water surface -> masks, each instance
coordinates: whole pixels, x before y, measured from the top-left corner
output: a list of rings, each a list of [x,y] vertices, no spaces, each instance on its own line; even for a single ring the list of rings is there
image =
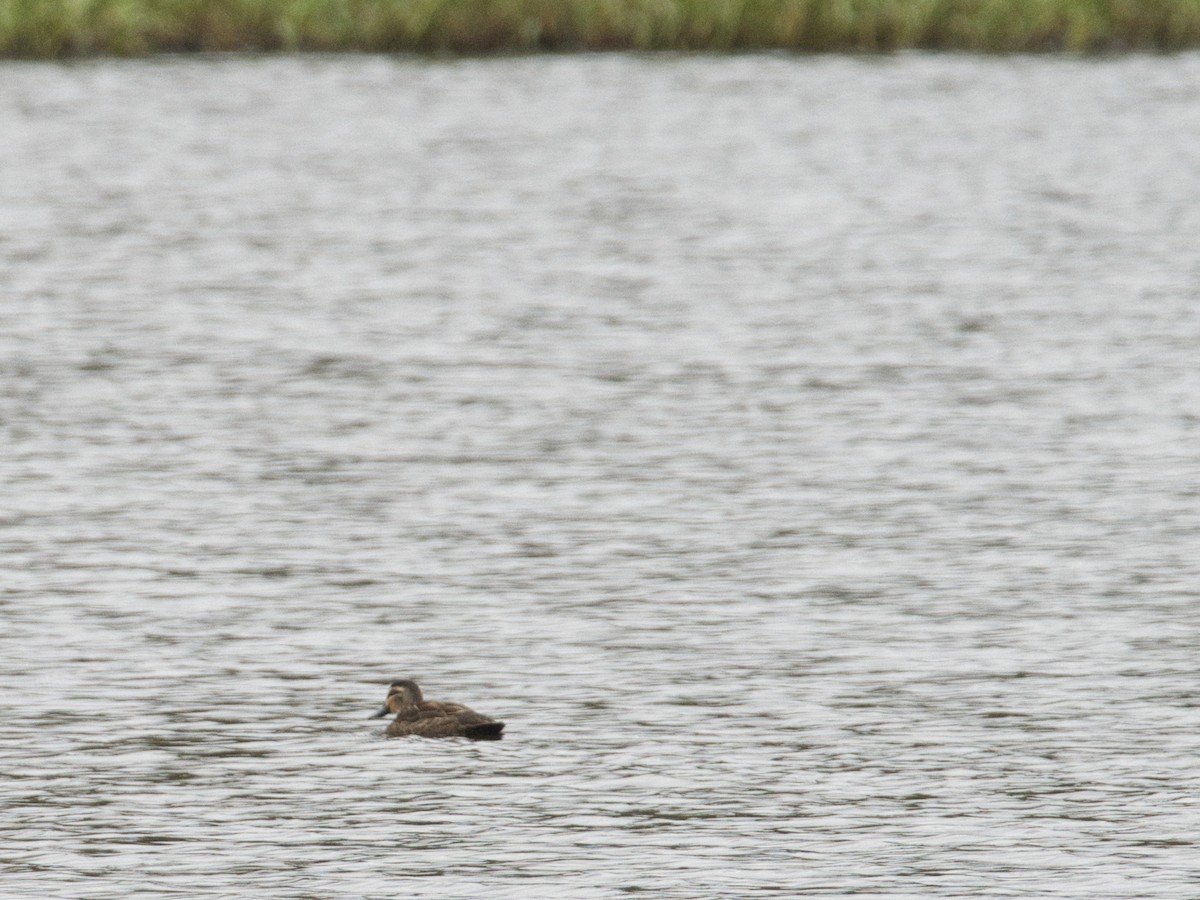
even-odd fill
[[[1195,657],[1200,623],[1200,294],[1200,56],[1107,59],[582,57],[430,62],[375,57],[208,59],[0,65],[0,878],[5,896],[70,897],[699,896],[1194,897],[1200,889],[1200,714]],[[507,720],[508,738],[497,744],[382,739],[376,710],[391,677]]]

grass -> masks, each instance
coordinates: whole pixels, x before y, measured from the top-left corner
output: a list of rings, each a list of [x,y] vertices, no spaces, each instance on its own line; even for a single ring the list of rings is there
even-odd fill
[[[734,51],[760,49],[804,51],[886,51],[910,48],[987,52],[1156,50],[1166,51],[1200,47],[1200,0],[0,0],[0,57],[37,58],[199,51],[348,51],[480,54],[517,51],[662,50]]]

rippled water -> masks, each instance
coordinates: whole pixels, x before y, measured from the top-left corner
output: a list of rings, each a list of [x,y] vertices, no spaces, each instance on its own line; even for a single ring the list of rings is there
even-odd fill
[[[354,58],[201,59],[0,66],[0,624],[0,884],[6,896],[521,897],[840,895],[1194,898],[1200,890],[1200,716],[1196,656],[1200,616],[1200,56],[1060,59],[593,57],[454,62]],[[509,722],[498,744],[384,739],[370,715],[398,675]]]

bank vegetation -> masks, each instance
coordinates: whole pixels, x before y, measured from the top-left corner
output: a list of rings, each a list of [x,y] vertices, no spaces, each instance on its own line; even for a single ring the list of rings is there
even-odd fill
[[[290,51],[403,52],[470,54],[548,51],[662,50],[731,52],[768,49],[802,52],[863,52],[920,49],[997,53],[1064,51],[1170,51],[1200,46],[1200,0],[0,0],[0,56],[24,58],[56,58],[95,55],[140,55],[165,52]]]

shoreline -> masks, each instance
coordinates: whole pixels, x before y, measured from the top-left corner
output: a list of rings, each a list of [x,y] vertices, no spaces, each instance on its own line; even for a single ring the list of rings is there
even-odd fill
[[[12,0],[0,14],[0,59],[59,59],[201,53],[256,52],[401,53],[462,56],[629,51],[640,52],[737,53],[766,51],[883,54],[904,50],[1004,54],[1176,52],[1200,47],[1200,5],[1186,0],[1146,0],[1135,4],[1110,0],[786,0],[262,0]]]

